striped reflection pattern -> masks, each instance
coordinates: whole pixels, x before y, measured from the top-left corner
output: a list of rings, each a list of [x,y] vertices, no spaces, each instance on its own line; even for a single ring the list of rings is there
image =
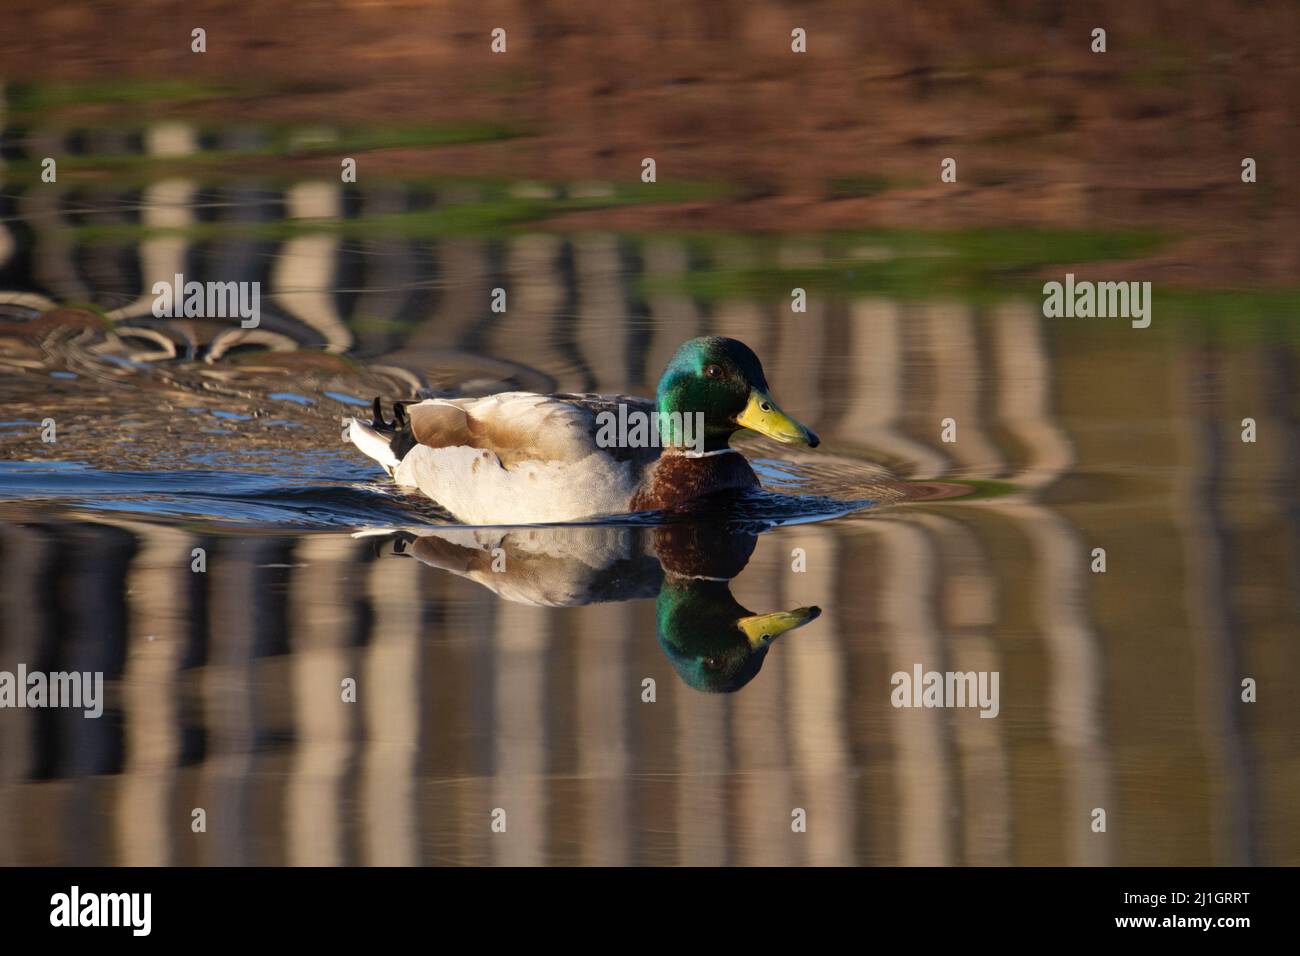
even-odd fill
[[[733,696],[703,695],[680,683],[656,644],[653,601],[535,609],[342,534],[196,531],[129,518],[7,520],[0,529],[0,669],[104,670],[110,698],[100,721],[64,711],[0,710],[0,864],[273,865],[561,864],[832,865],[841,864],[1300,864],[1300,700],[1285,678],[1299,674],[1296,355],[1290,344],[1211,344],[1189,330],[1132,349],[1129,337],[1044,321],[1036,304],[814,297],[802,315],[783,301],[693,298],[680,281],[694,272],[761,265],[753,248],[597,233],[430,240],[346,240],[330,232],[250,245],[169,236],[83,250],[43,227],[68,213],[51,190],[7,196],[34,235],[0,242],[0,303],[37,308],[76,298],[101,302],[120,323],[146,321],[150,284],[181,270],[194,279],[261,280],[272,311],[255,344],[336,351],[410,368],[465,355],[496,362],[533,388],[647,392],[682,339],[713,332],[742,338],[766,358],[774,394],[843,454],[888,461],[907,477],[953,476],[1004,483],[1004,494],[900,508],[766,533],[732,591],[749,608],[821,605],[823,618],[775,644],[758,679]],[[263,190],[171,180],[150,185],[134,210],[104,202],[94,216],[184,227],[204,200],[231,218],[343,218],[429,201],[386,185],[346,203],[341,188],[315,183]],[[924,668],[1001,673],[1001,713],[892,708],[890,674]],[[175,153],[195,148],[194,136],[172,128],[143,138],[144,148]],[[786,269],[820,261],[816,244],[790,242],[773,260]],[[1268,438],[1245,446],[1238,422],[1251,414]],[[509,290],[507,313],[487,308],[496,287]],[[1240,702],[1245,677],[1259,681],[1258,703]],[[940,441],[942,419],[957,421],[958,442]],[[207,572],[190,571],[193,548],[206,549]],[[1089,569],[1097,547],[1107,551],[1106,574]],[[1092,832],[1093,809],[1106,810],[1107,832]],[[340,699],[346,679],[357,682],[356,704]],[[194,809],[206,812],[207,832],[192,831]],[[807,572],[791,570],[794,548],[806,554]],[[794,811],[806,812],[807,832],[791,830]]]

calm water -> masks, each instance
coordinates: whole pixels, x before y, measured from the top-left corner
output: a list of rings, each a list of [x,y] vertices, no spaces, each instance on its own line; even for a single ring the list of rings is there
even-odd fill
[[[683,863],[688,864],[1300,864],[1300,786],[1296,350],[1292,319],[1234,330],[1172,305],[1142,331],[1121,320],[1043,320],[1038,299],[975,287],[941,296],[854,285],[882,263],[942,269],[944,251],[878,237],[862,248],[833,237],[755,241],[492,229],[448,236],[384,218],[478,209],[490,200],[470,187],[215,184],[180,176],[140,188],[6,189],[0,219],[0,669],[103,670],[107,712],[0,710],[0,863],[187,864]],[[372,398],[523,388],[647,393],[681,340],[714,332],[744,339],[762,357],[777,400],[823,436],[823,448],[797,454],[757,440],[745,446],[774,494],[668,527],[642,521],[540,529],[460,529],[432,504],[401,493],[339,437],[339,420]],[[230,320],[152,318],[150,286],[172,276],[262,282],[262,326],[245,332]],[[928,670],[999,672],[1001,712],[892,708],[890,676],[919,664]],[[751,655],[729,629],[739,615],[817,606],[820,616]],[[808,268],[826,281],[800,315],[760,280],[767,271]],[[506,314],[488,308],[495,287],[510,290]],[[1258,703],[1240,701],[1246,677],[1258,681]],[[1258,441],[1240,441],[1244,417],[1257,420]],[[190,831],[194,807],[207,811],[207,833]],[[506,574],[488,568],[494,547],[507,554]],[[1094,807],[1107,811],[1106,833],[1091,831]],[[1106,573],[1092,573],[1093,548],[1105,548]],[[806,810],[807,833],[791,832],[794,809]],[[495,809],[506,810],[507,832],[491,832]],[[41,315],[61,302],[94,307]]]

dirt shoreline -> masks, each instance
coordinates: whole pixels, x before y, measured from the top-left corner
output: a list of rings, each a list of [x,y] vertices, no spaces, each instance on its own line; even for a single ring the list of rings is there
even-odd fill
[[[142,2],[125,11],[108,4],[60,5],[14,0],[4,19],[24,26],[0,35],[7,82],[100,82],[127,77],[252,84],[272,91],[159,109],[221,120],[416,124],[502,120],[530,131],[524,138],[409,152],[376,151],[370,168],[400,173],[509,176],[524,179],[636,181],[645,155],[657,161],[659,179],[727,183],[730,198],[574,213],[553,223],[561,227],[805,232],[868,227],[955,228],[998,225],[1160,230],[1182,237],[1163,253],[1131,267],[1145,279],[1224,287],[1289,287],[1300,275],[1299,195],[1293,171],[1300,138],[1294,112],[1300,90],[1300,7],[1288,2],[1131,5],[1104,1],[1081,11],[1068,3],[936,4],[819,3],[805,9],[774,2],[661,2],[647,8],[580,2],[423,3],[374,0],[278,5]],[[790,52],[791,27],[807,29],[808,54]],[[190,30],[206,28],[208,53],[190,52]],[[1107,29],[1108,53],[1089,50],[1094,26]],[[1258,183],[1240,182],[1244,156],[1258,161]],[[490,52],[491,29],[507,29],[507,52]],[[939,182],[945,156],[958,162],[957,183]]]

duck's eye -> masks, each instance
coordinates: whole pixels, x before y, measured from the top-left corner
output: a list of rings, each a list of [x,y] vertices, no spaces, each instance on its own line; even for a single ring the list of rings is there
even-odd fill
[[[724,373],[721,366],[716,364],[710,364],[704,368],[704,372],[705,376],[712,379],[718,379],[722,377]]]
[[[724,659],[716,657],[709,657],[702,660],[703,665],[707,670],[714,671],[720,670],[724,665]]]

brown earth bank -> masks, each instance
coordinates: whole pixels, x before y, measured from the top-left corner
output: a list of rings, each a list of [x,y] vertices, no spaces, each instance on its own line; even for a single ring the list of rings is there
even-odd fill
[[[1144,278],[1234,286],[1294,286],[1299,272],[1296,106],[1300,89],[1300,5],[1293,2],[998,2],[892,3],[665,0],[651,4],[501,0],[435,3],[392,0],[278,3],[154,2],[49,4],[47,0],[6,0],[0,46],[7,81],[97,81],[138,78],[232,83],[243,92],[182,109],[216,119],[406,125],[501,121],[529,134],[520,138],[374,159],[383,171],[569,180],[638,180],[643,157],[655,157],[659,180],[726,183],[729,193],[716,199],[573,214],[561,225],[654,230],[688,228],[798,232],[857,227],[957,228],[998,225],[1162,230],[1181,240],[1138,268]],[[940,163],[948,156],[957,160],[957,183],[940,182]],[[1258,161],[1258,183],[1241,183],[1242,158]],[[207,30],[207,53],[190,52],[190,30]],[[791,30],[807,30],[807,53],[791,52]],[[1092,53],[1092,30],[1106,29],[1107,53]],[[506,29],[506,53],[491,52],[491,31]]]

